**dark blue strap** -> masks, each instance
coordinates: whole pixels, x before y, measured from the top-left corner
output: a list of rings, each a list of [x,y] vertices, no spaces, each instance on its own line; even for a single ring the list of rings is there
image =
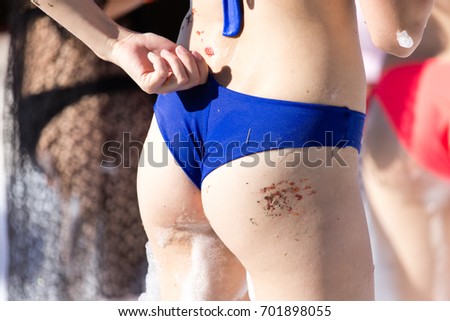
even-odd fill
[[[242,9],[242,0],[222,0],[223,5],[224,19],[223,35],[229,37],[233,37],[239,35],[242,29],[243,24]]]

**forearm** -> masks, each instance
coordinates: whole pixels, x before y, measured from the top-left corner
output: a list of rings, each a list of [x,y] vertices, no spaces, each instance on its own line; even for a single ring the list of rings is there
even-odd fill
[[[151,32],[143,33],[134,32],[118,25],[110,18],[91,0],[30,0],[52,18],[59,23],[88,46],[101,58],[116,64],[120,67],[147,93],[164,93],[185,90],[206,82],[209,70],[205,60],[198,52],[192,52],[168,39]]]
[[[360,0],[362,11],[370,33],[372,40],[377,47],[391,54],[403,57],[410,55],[415,49],[421,41],[424,29],[430,16],[434,0]]]
[[[103,9],[106,14],[113,19],[117,19],[141,6],[145,3],[150,3],[155,1],[153,0],[125,0],[127,1],[121,0],[108,0],[105,5]]]
[[[91,0],[31,0],[33,3],[83,42],[89,47],[102,59],[109,60],[112,47],[115,41],[126,34],[127,30],[121,27],[111,19]]]

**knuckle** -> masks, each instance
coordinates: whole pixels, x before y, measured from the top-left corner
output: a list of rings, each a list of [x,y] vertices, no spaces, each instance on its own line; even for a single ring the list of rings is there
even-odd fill
[[[180,76],[178,79],[178,85],[183,86],[187,85],[189,82],[189,78],[186,76]]]
[[[192,80],[192,85],[195,86],[199,85],[201,84],[201,80],[200,77],[196,77],[196,78]]]
[[[201,84],[205,84],[207,81],[208,76],[209,75],[205,74],[200,77],[199,78],[198,84],[200,85]]]
[[[156,88],[154,83],[148,79],[147,79],[144,81],[140,82],[139,86],[145,93],[150,94],[155,93]]]
[[[149,94],[155,93],[155,91],[153,87],[149,85],[143,85],[139,87],[146,93]]]

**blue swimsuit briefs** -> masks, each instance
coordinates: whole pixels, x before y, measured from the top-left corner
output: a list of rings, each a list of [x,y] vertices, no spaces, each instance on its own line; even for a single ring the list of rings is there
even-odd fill
[[[351,146],[360,151],[365,114],[342,107],[278,100],[251,96],[228,89],[218,84],[211,74],[206,83],[188,90],[159,95],[154,107],[154,112],[162,135],[169,149],[180,166],[199,189],[204,178],[215,169],[237,158],[263,151],[287,148],[297,148],[319,146],[345,147]],[[224,16],[223,36],[231,37],[239,35],[242,29],[242,0],[222,0]]]
[[[271,99],[252,96],[234,91],[219,85],[211,74],[206,83],[188,90],[159,95],[154,107],[154,112],[162,135],[169,149],[180,166],[199,189],[204,178],[215,169],[237,158],[263,151],[287,148],[296,148],[320,146],[346,147],[351,146],[360,151],[365,115],[345,107],[341,107]]]

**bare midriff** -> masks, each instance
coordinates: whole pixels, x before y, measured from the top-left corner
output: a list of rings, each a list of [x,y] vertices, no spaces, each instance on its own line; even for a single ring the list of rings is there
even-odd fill
[[[184,21],[180,32],[179,43],[202,54],[205,58],[214,76],[220,84],[233,90],[256,96],[284,100],[315,103],[337,106],[345,106],[364,113],[365,107],[365,84],[364,71],[359,44],[354,0],[313,1],[309,0],[242,0],[244,5],[244,25],[241,34],[236,37],[226,37],[222,36],[223,24],[222,0],[191,0],[191,9]]]

